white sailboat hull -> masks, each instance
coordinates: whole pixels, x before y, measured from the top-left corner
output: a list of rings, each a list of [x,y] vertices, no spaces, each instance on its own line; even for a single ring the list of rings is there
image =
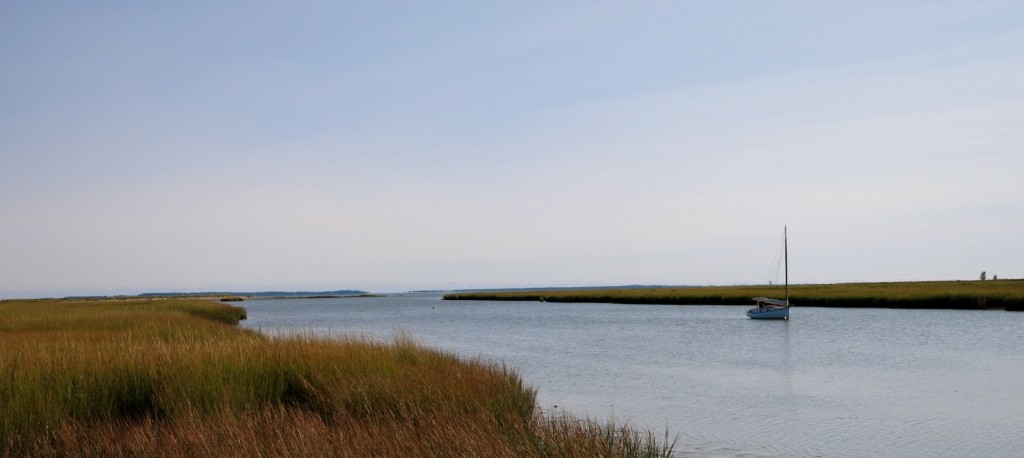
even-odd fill
[[[760,308],[756,307],[747,311],[747,317],[754,319],[781,319],[785,320],[789,318],[789,307],[775,308]]]

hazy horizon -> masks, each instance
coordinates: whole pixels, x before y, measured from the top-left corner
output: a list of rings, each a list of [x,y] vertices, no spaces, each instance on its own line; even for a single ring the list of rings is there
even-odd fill
[[[785,224],[789,227],[791,283],[977,279],[981,271],[1004,278],[1023,278],[1024,174],[1024,3],[983,0],[833,3],[807,2],[427,2],[177,2],[158,4],[4,2],[0,12],[0,216],[0,298],[178,291],[356,289],[377,292],[479,288],[649,284],[764,284]]]

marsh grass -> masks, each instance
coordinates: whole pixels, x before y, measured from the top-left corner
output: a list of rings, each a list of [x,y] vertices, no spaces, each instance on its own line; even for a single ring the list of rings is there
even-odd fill
[[[564,417],[545,417],[536,408],[536,392],[508,368],[424,348],[402,333],[387,342],[354,337],[327,338],[310,335],[271,337],[235,327],[245,310],[216,302],[177,299],[137,301],[0,301],[0,451],[5,456],[649,456],[666,456],[672,448],[630,429]]]
[[[1004,309],[1024,306],[1024,280],[998,280],[992,281],[912,282],[803,285],[790,285],[790,301],[797,306],[820,307],[858,307],[936,309]],[[550,290],[462,293],[445,295],[446,300],[543,300],[553,302],[590,302],[697,305],[747,305],[754,296],[783,297],[782,286],[754,285],[749,286],[633,288],[578,290]]]

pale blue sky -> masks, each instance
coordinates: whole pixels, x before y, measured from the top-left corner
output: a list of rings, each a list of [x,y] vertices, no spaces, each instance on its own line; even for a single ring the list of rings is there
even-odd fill
[[[1004,277],[1024,278],[1024,3],[982,0],[882,2],[754,1],[595,2],[73,2],[5,1],[0,9],[0,297],[222,289],[361,289],[384,292],[411,289],[628,284],[731,284],[765,282],[783,225],[790,225],[792,282],[975,279],[982,270]]]

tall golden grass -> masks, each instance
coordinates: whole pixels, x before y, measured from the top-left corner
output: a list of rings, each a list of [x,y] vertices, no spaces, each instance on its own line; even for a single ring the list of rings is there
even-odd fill
[[[1012,309],[1024,306],[1024,280],[997,280],[993,281],[960,281],[827,284],[811,285],[789,285],[790,302],[797,306],[820,307],[908,308],[923,309]],[[781,298],[784,293],[782,285],[748,285],[744,286],[581,289],[485,292],[470,292],[445,295],[446,300],[520,300],[560,302],[588,302],[695,305],[749,305],[751,298],[760,296]]]
[[[5,456],[627,456],[668,456],[673,443],[629,428],[568,417],[543,415],[536,407],[536,392],[508,368],[424,348],[402,334],[389,343],[353,337],[327,338],[314,336],[270,337],[235,326],[245,309],[201,300],[176,299],[132,301],[0,301],[0,452]]]

